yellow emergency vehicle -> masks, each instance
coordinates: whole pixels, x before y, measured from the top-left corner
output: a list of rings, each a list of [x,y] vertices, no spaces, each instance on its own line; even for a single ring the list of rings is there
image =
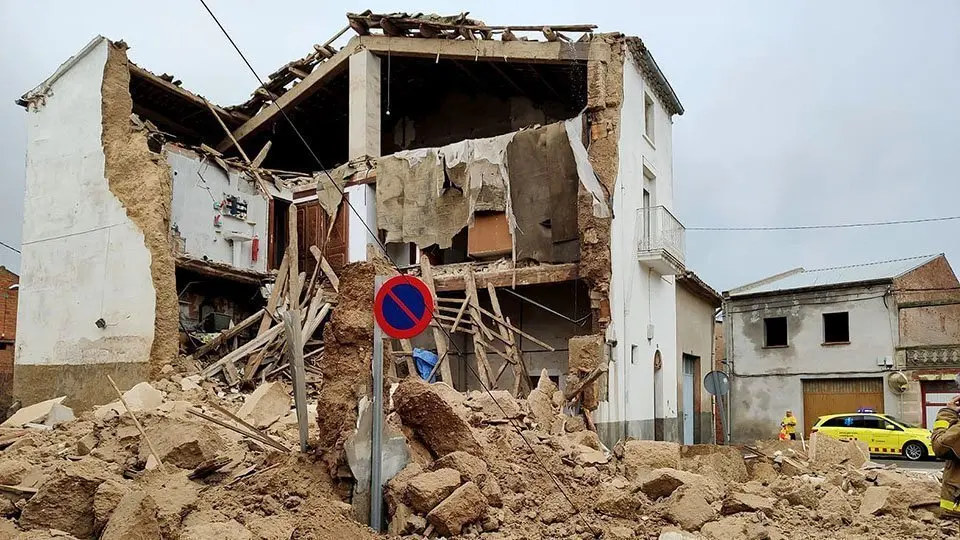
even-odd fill
[[[933,455],[931,443],[931,432],[926,429],[910,425],[888,415],[870,412],[827,415],[819,417],[813,427],[812,432],[822,433],[841,440],[858,440],[867,443],[871,454],[886,455],[901,455],[912,461],[920,460]]]

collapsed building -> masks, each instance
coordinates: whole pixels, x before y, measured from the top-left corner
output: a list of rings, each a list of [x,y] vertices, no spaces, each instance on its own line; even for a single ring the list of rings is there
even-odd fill
[[[323,299],[337,309],[336,282],[352,271],[351,263],[384,260],[380,245],[401,270],[425,279],[439,297],[434,328],[411,342],[392,344],[388,374],[415,373],[411,353],[422,348],[437,351],[436,376],[460,391],[494,387],[525,396],[544,374],[569,395],[608,445],[624,437],[678,440],[683,387],[677,349],[676,275],[684,274],[684,228],[673,215],[672,121],[684,108],[640,38],[594,31],[594,27],[498,27],[461,17],[366,14],[347,15],[354,37],[337,49],[337,36],[278,70],[242,104],[223,108],[186,89],[172,76],[155,74],[129,61],[126,44],[98,37],[17,102],[27,110],[27,171],[14,395],[26,404],[61,396],[82,407],[114,399],[106,374],[126,388],[147,379],[179,354],[195,352],[198,335],[219,332],[264,313],[260,332],[280,315],[270,303],[270,284],[290,272],[289,287],[324,281]]]

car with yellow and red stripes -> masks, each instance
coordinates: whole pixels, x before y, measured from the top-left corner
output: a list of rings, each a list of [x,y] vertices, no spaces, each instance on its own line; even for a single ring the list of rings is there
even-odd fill
[[[926,429],[903,422],[890,415],[871,412],[852,413],[827,415],[818,418],[811,431],[824,434],[840,440],[857,440],[867,443],[871,454],[891,456],[902,456],[914,462],[933,455],[933,449],[931,443],[931,432]]]

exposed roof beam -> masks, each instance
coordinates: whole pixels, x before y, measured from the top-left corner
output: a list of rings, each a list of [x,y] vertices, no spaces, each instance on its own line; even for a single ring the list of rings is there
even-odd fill
[[[518,41],[503,42],[488,40],[451,40],[390,37],[389,36],[355,36],[333,57],[321,63],[305,78],[233,132],[234,137],[238,142],[261,129],[274,120],[279,115],[278,106],[285,109],[296,105],[317,91],[320,85],[347,67],[345,60],[360,49],[364,48],[375,54],[389,54],[399,56],[437,58],[474,61],[482,57],[486,61],[513,61],[523,63],[547,63],[560,64],[572,61],[609,61],[611,48],[600,43],[586,42],[578,43]],[[233,143],[226,137],[216,146],[219,151],[227,150]]]
[[[294,107],[319,89],[320,84],[347,68],[346,60],[356,51],[359,38],[353,38],[347,45],[330,58],[320,63],[302,80],[280,96],[272,103],[268,104],[258,113],[234,131],[233,135],[236,140],[240,141],[264,127],[279,115],[278,107],[288,110],[289,107]],[[230,148],[232,144],[230,138],[225,138],[215,147],[220,151],[224,151]]]
[[[383,54],[389,53],[394,55],[467,60],[476,60],[482,57],[486,60],[511,61],[526,63],[563,63],[571,61],[609,60],[610,48],[599,43],[588,42],[574,43],[524,41],[462,40],[439,40],[408,38],[394,38],[386,36],[363,36],[350,40],[374,53]]]
[[[205,107],[203,98],[172,83],[163,79],[147,70],[130,62],[129,67],[132,74],[141,78],[178,96],[194,103],[199,107]],[[229,112],[216,105],[213,105],[221,117],[231,119],[238,122],[247,120],[246,116],[236,112]]]

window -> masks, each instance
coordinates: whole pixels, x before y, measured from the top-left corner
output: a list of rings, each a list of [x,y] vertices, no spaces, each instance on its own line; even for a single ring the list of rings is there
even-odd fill
[[[765,347],[784,347],[788,346],[787,333],[787,321],[786,317],[773,317],[764,319],[764,325]]]
[[[653,100],[649,94],[644,94],[644,110],[645,134],[651,143],[654,143],[655,123],[655,105]]]
[[[837,344],[850,342],[849,327],[849,316],[848,312],[841,312],[837,313],[823,313],[824,340],[824,344]]]
[[[857,425],[857,427],[872,429],[884,429],[886,421],[878,417],[874,416],[865,416],[861,417],[862,421],[861,425]]]
[[[849,425],[845,421],[853,417],[835,417],[824,422],[820,427],[846,427]]]

